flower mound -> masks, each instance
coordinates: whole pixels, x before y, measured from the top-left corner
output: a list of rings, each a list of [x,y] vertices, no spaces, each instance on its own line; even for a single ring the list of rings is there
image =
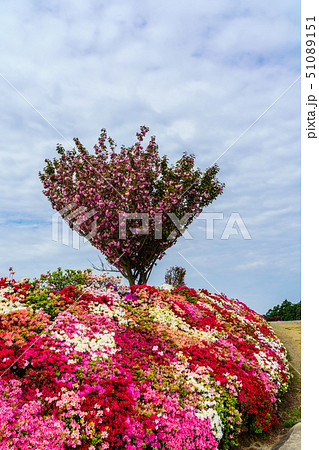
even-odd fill
[[[16,282],[5,277],[0,282],[0,450],[11,449],[129,449],[227,449],[235,446],[240,432],[248,429],[258,433],[269,430],[276,421],[276,409],[282,393],[286,391],[290,380],[286,351],[264,319],[239,301],[204,291],[181,287],[169,290],[145,286],[132,286],[129,290],[93,275],[84,277],[82,284],[55,290],[46,283],[44,274],[40,279],[30,282],[26,279]]]

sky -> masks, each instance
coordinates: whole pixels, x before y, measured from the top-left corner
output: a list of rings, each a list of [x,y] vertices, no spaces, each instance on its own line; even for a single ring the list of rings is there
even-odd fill
[[[34,277],[57,268],[85,269],[99,264],[99,252],[88,243],[81,242],[80,246],[53,239],[54,211],[43,193],[38,173],[45,165],[45,159],[55,157],[57,142],[67,149],[73,148],[73,138],[77,137],[89,151],[97,141],[101,128],[105,128],[118,145],[133,145],[140,125],[146,125],[156,137],[160,154],[166,154],[173,164],[185,151],[196,156],[196,165],[203,170],[216,162],[220,168],[218,179],[225,184],[224,193],[202,212],[216,218],[213,230],[207,230],[205,220],[196,219],[188,229],[192,239],[181,237],[153,270],[148,284],[159,286],[163,283],[166,270],[175,265],[186,268],[186,284],[191,287],[202,288],[238,299],[261,314],[286,299],[295,304],[300,298],[300,1],[290,0],[261,2],[247,1],[186,0],[153,2],[148,0],[130,1],[38,1],[4,1],[0,3],[0,96],[0,276],[8,275],[10,265],[15,271],[15,278]]]

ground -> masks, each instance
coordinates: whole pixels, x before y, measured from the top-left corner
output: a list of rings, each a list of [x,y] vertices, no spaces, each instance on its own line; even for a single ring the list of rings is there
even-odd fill
[[[236,449],[255,450],[271,450],[274,445],[286,434],[293,425],[301,420],[301,331],[301,321],[269,322],[276,334],[288,350],[288,359],[294,376],[288,391],[284,396],[278,410],[278,416],[279,422],[270,434],[264,437],[243,433],[239,441],[239,447]]]

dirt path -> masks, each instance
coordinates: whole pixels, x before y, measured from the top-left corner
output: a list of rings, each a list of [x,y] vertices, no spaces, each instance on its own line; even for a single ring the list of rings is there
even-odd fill
[[[297,373],[301,374],[301,322],[299,319],[298,321],[276,322],[269,322],[274,331],[281,341],[285,346],[288,351],[289,357],[289,361],[291,365]]]
[[[249,434],[243,435],[240,441],[238,449],[253,450],[272,450],[276,443],[289,431],[289,427],[285,426],[285,422],[292,420],[298,421],[298,412],[300,415],[301,395],[301,320],[297,321],[275,322],[269,322],[275,333],[287,349],[289,362],[293,370],[294,377],[289,390],[284,396],[278,410],[279,423],[274,429],[272,433],[263,438]]]

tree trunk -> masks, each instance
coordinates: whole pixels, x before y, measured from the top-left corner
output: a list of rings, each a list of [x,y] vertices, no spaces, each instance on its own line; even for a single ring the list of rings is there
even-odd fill
[[[146,284],[147,284],[147,281],[150,275],[150,270],[149,273],[143,271],[139,272],[134,276],[131,269],[126,268],[121,273],[128,281],[130,286],[137,284],[139,285]]]
[[[147,283],[147,279],[148,279],[145,272],[141,272],[139,275],[139,277],[138,284],[140,285],[145,284]]]
[[[130,272],[127,277],[127,279],[129,283],[130,286],[135,285],[136,278],[135,278]]]

